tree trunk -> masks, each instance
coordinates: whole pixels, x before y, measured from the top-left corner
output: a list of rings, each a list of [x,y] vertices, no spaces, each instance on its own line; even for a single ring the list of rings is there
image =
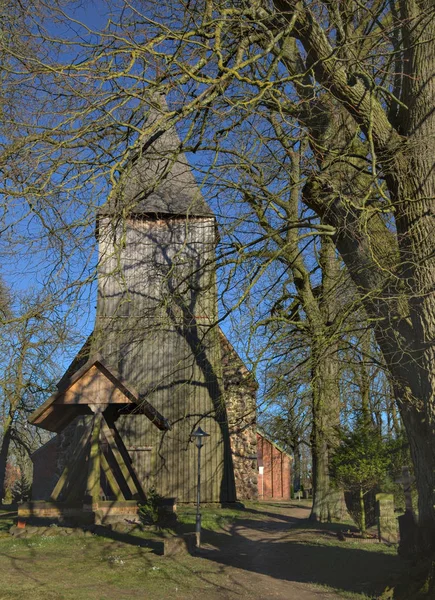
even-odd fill
[[[404,97],[408,109],[404,115],[405,119],[404,128],[408,141],[399,164],[402,168],[392,179],[391,188],[397,200],[398,213],[396,218],[404,284],[409,292],[409,306],[413,332],[411,353],[408,358],[407,381],[408,395],[402,398],[402,416],[410,441],[419,495],[419,525],[422,533],[423,547],[428,545],[435,549],[435,314],[435,219],[434,215],[435,183],[434,161],[435,151],[435,57],[434,53],[435,23],[432,12],[434,3],[425,0],[403,3],[403,15],[405,22],[403,32],[407,48],[405,59],[406,69],[412,69],[412,76],[404,78],[405,84]]]
[[[402,427],[398,416],[395,399],[391,397],[390,404],[390,408],[389,413],[391,416],[392,427],[392,431],[394,431],[395,437],[398,437],[402,432]]]
[[[360,523],[360,531],[363,537],[366,533],[366,525],[365,506],[363,489],[361,487],[359,491],[360,507],[361,516]]]
[[[399,2],[401,50],[397,53],[396,75],[401,79],[397,113],[387,113],[377,93],[373,93],[365,81],[350,77],[351,73],[340,59],[334,60],[332,47],[327,36],[308,8],[301,7],[294,13],[288,10],[289,2],[274,0],[275,8],[288,19],[296,18],[292,33],[304,47],[306,58],[305,70],[299,68],[297,43],[290,44],[286,64],[290,72],[299,69],[306,87],[298,91],[303,99],[310,95],[309,69],[317,81],[330,96],[316,112],[307,113],[305,121],[310,131],[312,149],[322,169],[318,177],[308,181],[304,191],[305,202],[315,210],[325,223],[335,228],[335,242],[360,293],[392,377],[401,414],[410,442],[419,495],[419,521],[424,533],[425,542],[435,547],[435,240],[434,210],[435,184],[434,158],[435,154],[435,20],[433,16],[433,0],[412,0]],[[352,156],[366,156],[380,167],[388,188],[391,216],[395,221],[396,230],[373,208],[358,203],[368,185],[360,178],[365,169],[354,169],[354,176],[341,161],[332,160],[331,145],[338,156],[360,140],[349,116],[355,120],[370,142],[370,150],[352,151]]]
[[[330,479],[329,474],[329,467],[330,455],[339,442],[340,416],[340,393],[339,380],[340,376],[338,358],[339,342],[331,325],[336,317],[338,309],[338,291],[340,276],[340,269],[333,242],[327,236],[321,240],[320,264],[322,269],[322,292],[319,305],[324,327],[315,341],[312,345],[313,363],[313,475],[317,483],[314,487],[313,507],[311,516],[312,520],[340,520],[345,517],[347,512],[344,499],[344,492],[336,487]]]
[[[5,495],[5,488],[6,470],[12,431],[12,418],[8,416],[3,432],[3,437],[1,446],[0,451],[0,502],[2,502]]]
[[[331,452],[338,442],[339,412],[339,400],[338,367],[336,352],[334,347],[329,347],[329,352],[316,361],[315,356],[315,348],[313,348],[314,360],[312,379],[313,413],[311,442],[312,448],[313,480],[313,505],[310,519],[321,522],[333,520],[341,520],[346,514],[343,491],[336,488],[330,480],[329,471],[329,464]]]
[[[361,412],[362,420],[365,426],[369,426],[372,422],[372,414],[370,398],[371,398],[371,383],[370,374],[366,364],[371,352],[371,343],[372,333],[369,331],[363,335],[359,343],[361,347],[361,359],[358,366],[359,376],[359,385],[361,400]]]
[[[320,365],[318,364],[313,367],[312,382],[312,421],[311,442],[312,460],[313,504],[310,519],[319,522],[325,522],[331,520],[331,514],[329,502],[330,487],[329,468],[329,457],[326,427],[326,407],[324,393],[319,375]]]
[[[301,455],[300,446],[299,444],[294,447],[293,452],[294,459],[293,464],[293,491],[296,492],[300,491],[301,487]]]
[[[434,506],[435,498],[434,494],[435,478],[435,436],[432,424],[416,402],[415,396],[409,396],[409,390],[398,392],[398,401],[400,405],[402,418],[410,446],[410,450],[413,463],[418,495],[418,522],[420,533],[419,551],[423,553],[435,550],[435,519]]]

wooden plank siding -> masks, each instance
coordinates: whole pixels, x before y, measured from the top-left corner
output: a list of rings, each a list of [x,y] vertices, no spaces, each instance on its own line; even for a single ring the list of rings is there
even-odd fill
[[[217,299],[214,267],[215,241],[215,219],[208,218],[129,219],[124,227],[113,228],[109,216],[99,221],[99,282],[96,327],[94,332],[92,352],[99,352],[107,362],[171,423],[171,431],[161,432],[145,416],[133,413],[121,415],[115,424],[126,446],[146,445],[151,447],[151,474],[149,480],[163,496],[176,496],[180,502],[195,502],[196,476],[196,449],[189,436],[198,425],[210,434],[202,451],[203,502],[235,501],[234,483],[222,383],[220,346],[217,327],[213,327],[217,316]]]
[[[207,502],[229,502],[237,500],[230,437],[235,457],[238,488],[249,498],[256,496],[255,416],[247,418],[255,409],[255,386],[243,364],[227,341],[223,344],[217,325],[217,295],[215,261],[216,221],[199,188],[185,156],[180,150],[180,141],[174,127],[140,147],[127,161],[106,203],[98,209],[96,228],[99,247],[97,315],[93,332],[58,384],[58,391],[31,415],[31,423],[58,433],[58,464],[63,464],[74,443],[72,432],[79,423],[89,421],[92,406],[103,410],[102,449],[103,495],[131,496],[133,479],[136,489],[155,486],[162,495],[177,498],[178,503],[196,501],[197,450],[190,436],[199,425],[209,434],[202,451],[202,501]],[[149,124],[167,110],[165,100],[156,96],[149,107]],[[223,381],[223,353],[232,365],[225,400]],[[226,405],[232,417],[229,427]]]
[[[100,371],[98,367],[94,365],[90,368],[88,372],[73,385],[62,394],[61,393],[54,404],[100,404],[104,405],[109,404],[122,404],[131,403],[130,399],[126,397],[124,393]]]

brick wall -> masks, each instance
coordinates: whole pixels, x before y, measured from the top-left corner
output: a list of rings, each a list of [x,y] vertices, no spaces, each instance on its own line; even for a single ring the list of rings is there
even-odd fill
[[[291,499],[291,459],[289,455],[282,451],[260,433],[257,433],[257,442],[259,461],[263,468],[263,472],[258,479],[258,495],[260,499],[276,499],[287,500]]]

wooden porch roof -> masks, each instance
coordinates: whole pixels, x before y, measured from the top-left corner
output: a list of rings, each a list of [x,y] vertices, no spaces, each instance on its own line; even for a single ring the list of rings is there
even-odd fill
[[[63,377],[58,384],[58,390],[43,404],[30,415],[29,423],[47,430],[55,432],[60,432],[79,415],[94,414],[90,407],[96,405],[102,408],[111,405],[137,405],[136,411],[144,414],[161,430],[166,430],[170,428],[168,421],[141,395],[117,373],[106,365],[100,355],[94,355],[80,368],[69,377]]]

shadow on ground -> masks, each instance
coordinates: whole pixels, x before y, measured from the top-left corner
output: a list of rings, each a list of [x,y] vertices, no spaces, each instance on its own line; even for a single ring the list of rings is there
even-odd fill
[[[361,548],[347,542],[340,546],[335,533],[341,529],[348,529],[348,525],[336,524],[319,525],[302,518],[293,517],[272,513],[273,520],[262,521],[251,519],[238,520],[228,529],[228,533],[204,532],[203,540],[214,548],[201,551],[201,555],[208,560],[254,573],[264,574],[281,581],[305,583],[325,586],[351,593],[362,593],[374,598],[383,591],[391,578],[395,578],[407,565],[397,555],[384,553],[380,546],[379,551]]]
[[[265,505],[242,510],[238,518],[223,531],[203,531],[204,546],[198,553],[199,559],[182,556],[163,562],[155,555],[162,552],[163,540],[144,537],[137,531],[124,533],[97,526],[94,531],[101,538],[108,538],[118,544],[82,546],[82,558],[91,567],[98,570],[109,564],[111,576],[115,576],[119,563],[111,564],[118,554],[134,570],[139,565],[136,576],[140,584],[140,570],[145,570],[154,581],[162,573],[163,580],[178,589],[179,580],[187,595],[180,589],[179,597],[196,599],[203,596],[205,589],[210,600],[222,600],[246,597],[255,599],[278,598],[294,599],[337,598],[337,594],[363,593],[369,598],[376,598],[391,580],[396,578],[408,565],[396,555],[383,552],[382,546],[365,547],[346,542],[339,543],[336,532],[350,527],[342,524],[319,524],[308,521],[309,508],[298,505]],[[35,538],[23,541],[29,553],[24,556],[6,552],[2,557],[8,561],[8,567],[27,580],[44,581],[45,558],[36,549]],[[62,550],[64,563],[58,568],[69,569],[70,555]],[[334,591],[324,593],[312,588],[312,584],[329,587]],[[107,569],[101,571],[101,578],[107,578]],[[190,590],[192,580],[196,591]],[[34,563],[31,571],[28,566]],[[51,552],[55,556],[54,547]]]

